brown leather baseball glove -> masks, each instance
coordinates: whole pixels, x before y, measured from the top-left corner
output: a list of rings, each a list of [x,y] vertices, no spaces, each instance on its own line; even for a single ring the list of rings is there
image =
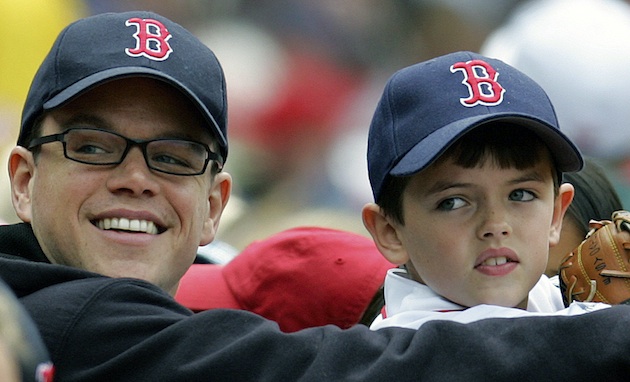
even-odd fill
[[[593,302],[602,302],[610,304],[630,304],[630,212],[622,210],[612,213],[612,221],[606,220],[600,221],[590,220],[591,229],[581,244],[571,253],[567,255],[560,267],[559,280],[565,306],[569,306],[572,301]]]

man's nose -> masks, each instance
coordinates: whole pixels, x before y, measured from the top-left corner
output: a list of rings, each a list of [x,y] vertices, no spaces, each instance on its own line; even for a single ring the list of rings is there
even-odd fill
[[[155,194],[159,188],[159,184],[155,181],[155,175],[146,162],[146,160],[141,148],[136,146],[130,148],[122,162],[113,169],[108,181],[108,188],[113,192],[119,192],[123,191],[134,194]]]

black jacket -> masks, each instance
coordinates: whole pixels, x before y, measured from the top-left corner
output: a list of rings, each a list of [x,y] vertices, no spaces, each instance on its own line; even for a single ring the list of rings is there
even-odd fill
[[[37,243],[28,224],[0,227],[0,253],[0,275],[13,289],[37,323],[56,367],[56,381],[412,381],[478,381],[552,380],[556,381],[625,380],[630,374],[630,306],[617,307],[575,317],[491,319],[465,325],[446,321],[429,322],[416,331],[393,328],[372,332],[362,325],[345,331],[331,326],[309,329],[291,334],[283,334],[274,323],[248,312],[218,309],[195,314],[178,304],[165,292],[149,283],[133,279],[114,279],[69,267],[49,264]]]

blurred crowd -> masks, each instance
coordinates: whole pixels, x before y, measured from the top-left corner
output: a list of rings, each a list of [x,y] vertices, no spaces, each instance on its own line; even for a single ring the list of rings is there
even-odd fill
[[[562,129],[575,140],[584,153],[600,161],[607,170],[625,206],[630,204],[630,150],[623,148],[630,132],[625,125],[630,108],[624,107],[625,92],[630,92],[630,44],[630,5],[621,0],[403,0],[387,1],[365,0],[126,0],[0,0],[0,29],[6,37],[0,41],[0,131],[2,165],[6,169],[7,152],[16,142],[21,107],[31,78],[59,30],[72,20],[91,14],[136,9],[154,10],[190,29],[214,50],[225,70],[228,90],[230,150],[226,170],[233,175],[235,188],[217,238],[239,250],[256,240],[295,226],[312,225],[343,229],[368,236],[360,216],[361,206],[372,199],[367,176],[365,156],[369,122],[385,81],[396,69],[456,50],[469,50],[500,58],[524,71],[545,87],[557,108]],[[15,223],[6,175],[0,182],[0,219]]]

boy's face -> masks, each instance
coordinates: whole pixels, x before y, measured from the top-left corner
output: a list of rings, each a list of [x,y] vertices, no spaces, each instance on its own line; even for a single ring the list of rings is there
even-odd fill
[[[568,202],[572,199],[572,186],[566,185],[561,186],[561,196],[555,198],[552,164],[546,157],[533,167],[525,170],[512,168],[502,169],[495,165],[492,160],[485,159],[480,166],[467,169],[455,164],[452,160],[441,161],[413,176],[403,195],[403,207],[404,225],[390,221],[400,243],[400,252],[395,260],[406,262],[413,276],[447,299],[465,306],[488,304],[526,308],[528,293],[545,271],[550,245],[554,245],[558,240],[566,199],[566,187],[570,188]]]

